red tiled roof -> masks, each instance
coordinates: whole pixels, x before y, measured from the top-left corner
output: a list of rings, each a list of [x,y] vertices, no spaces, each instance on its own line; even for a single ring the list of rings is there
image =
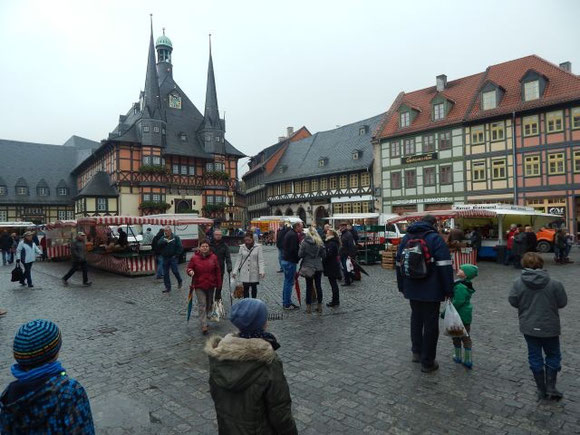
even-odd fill
[[[400,94],[390,110],[392,116],[386,117],[377,132],[376,139],[398,136],[466,121],[498,116],[557,104],[580,99],[580,77],[562,69],[558,66],[535,55],[528,56],[488,67],[485,72],[448,82],[446,89],[441,93],[444,97],[454,101],[453,107],[444,120],[431,121],[431,101],[437,94],[435,86],[412,92]],[[522,101],[520,80],[529,69],[545,76],[548,80],[543,96],[539,99],[527,102]],[[480,90],[487,82],[492,82],[505,91],[497,108],[491,110],[481,111]],[[399,117],[396,111],[402,104],[421,109],[409,128],[399,128]]]
[[[448,82],[446,88],[441,92],[437,92],[435,85],[424,89],[403,94],[399,104],[395,109],[404,104],[421,110],[414,119],[410,127],[403,128],[399,128],[399,118],[398,113],[394,112],[378,134],[377,138],[382,138],[401,135],[419,131],[457,123],[461,122],[473,99],[474,91],[481,84],[484,73],[477,74],[455,80]],[[438,94],[454,102],[453,106],[447,115],[443,120],[433,121],[431,118],[431,101]]]
[[[560,103],[580,98],[580,78],[572,73],[564,70],[558,66],[535,55],[525,57],[491,66],[486,70],[486,81],[491,81],[503,88],[505,92],[497,108],[485,111],[481,110],[480,94],[478,91],[472,110],[466,115],[467,120],[473,120],[527,110]],[[547,85],[541,98],[527,102],[522,100],[520,79],[525,75],[528,70],[533,70],[547,78]]]

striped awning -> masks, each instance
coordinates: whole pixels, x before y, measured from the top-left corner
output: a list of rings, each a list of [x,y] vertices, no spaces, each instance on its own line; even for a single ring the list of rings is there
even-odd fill
[[[432,210],[428,211],[407,213],[403,215],[396,217],[387,220],[387,223],[395,223],[403,221],[414,221],[419,220],[426,215],[431,215],[438,219],[465,218],[492,218],[497,216],[496,212],[492,210],[480,209],[476,209],[474,210]]]
[[[178,225],[201,224],[212,224],[214,220],[201,217],[194,218],[190,217],[184,218],[166,218],[142,216],[99,216],[97,217],[87,217],[79,218],[77,222],[80,225],[143,225]]]
[[[69,228],[76,227],[77,225],[77,221],[75,220],[57,220],[57,221],[46,224],[41,227],[44,230],[50,230],[69,227]]]

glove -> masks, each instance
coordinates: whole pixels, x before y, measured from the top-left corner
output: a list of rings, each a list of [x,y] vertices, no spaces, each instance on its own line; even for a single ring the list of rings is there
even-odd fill
[[[16,262],[18,264],[22,261],[19,259],[17,259]]]
[[[232,268],[230,267],[228,267],[227,270],[228,273],[231,273],[232,272]]]

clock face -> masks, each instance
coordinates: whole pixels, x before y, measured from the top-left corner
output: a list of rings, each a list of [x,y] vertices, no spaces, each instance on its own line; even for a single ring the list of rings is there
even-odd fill
[[[177,109],[181,109],[182,105],[182,101],[180,96],[178,95],[170,94],[169,97],[169,107],[172,108]]]

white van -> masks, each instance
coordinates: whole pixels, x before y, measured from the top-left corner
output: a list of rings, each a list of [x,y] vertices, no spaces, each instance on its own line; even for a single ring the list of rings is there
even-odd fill
[[[199,236],[199,228],[198,224],[185,224],[183,225],[170,225],[174,234],[180,237],[184,250],[191,250],[195,247],[197,247]],[[147,217],[168,218],[177,218],[190,219],[199,218],[199,214],[162,214],[158,215],[151,215]],[[145,224],[142,229],[144,233],[149,228],[151,228],[153,236],[157,234],[159,230],[164,228],[164,225],[153,225]]]

